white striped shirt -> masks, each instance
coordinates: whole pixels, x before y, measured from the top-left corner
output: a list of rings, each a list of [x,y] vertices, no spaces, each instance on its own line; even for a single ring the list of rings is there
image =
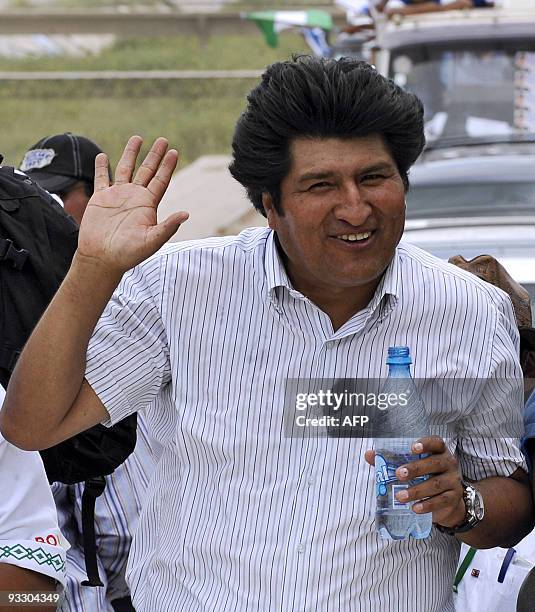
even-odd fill
[[[390,345],[407,345],[411,350],[415,378],[499,378],[522,377],[516,356],[518,339],[510,302],[506,294],[410,245],[400,244],[370,304],[334,332],[329,317],[291,286],[269,229],[248,229],[237,236],[168,245],[148,261],[126,274],[99,322],[88,349],[87,378],[107,408],[113,423],[150,404],[150,430],[163,446],[132,547],[128,575],[136,610],[224,611],[249,610],[440,612],[452,610],[451,585],[459,551],[457,540],[434,530],[428,540],[391,542],[378,539],[373,519],[375,503],[374,473],[362,457],[371,441],[354,438],[288,438],[283,435],[284,382],[289,378],[377,378],[386,376],[385,356]],[[521,404],[484,381],[477,387],[478,401],[455,407],[448,419],[458,426],[457,455],[465,476],[472,478],[510,474],[524,463],[517,443],[471,437],[484,422],[496,426],[521,413]]]
[[[51,485],[57,510],[60,529],[71,544],[67,554],[67,576],[64,599],[59,612],[113,612],[111,601],[131,594],[125,580],[125,572],[133,534],[137,526],[149,479],[153,471],[158,450],[148,434],[144,414],[139,412],[137,422],[137,440],[134,452],[110,475],[106,477],[106,488],[95,504],[95,525],[96,557],[99,576],[104,586],[100,588],[84,587],[81,583],[87,579],[82,534],[82,497],[85,483],[69,485],[56,482]]]

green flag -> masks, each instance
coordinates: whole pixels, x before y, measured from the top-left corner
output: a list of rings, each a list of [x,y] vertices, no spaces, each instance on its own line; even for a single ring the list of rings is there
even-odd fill
[[[328,31],[332,29],[333,25],[332,19],[330,14],[321,10],[304,10],[302,11],[258,11],[245,14],[245,18],[255,22],[262,32],[268,45],[274,48],[278,46],[278,33],[283,30],[294,27],[300,27],[311,28],[318,27]]]

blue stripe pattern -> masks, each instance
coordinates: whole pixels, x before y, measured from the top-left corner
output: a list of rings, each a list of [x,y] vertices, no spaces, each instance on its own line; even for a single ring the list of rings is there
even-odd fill
[[[371,443],[364,439],[288,438],[283,433],[284,386],[286,378],[377,378],[386,376],[385,356],[390,345],[408,345],[411,350],[415,378],[458,378],[466,401],[449,409],[443,419],[455,425],[459,437],[451,442],[466,477],[477,479],[492,475],[509,475],[524,464],[517,439],[483,439],[479,434],[484,426],[490,431],[520,417],[521,401],[496,382],[501,379],[522,377],[517,358],[518,340],[510,299],[503,292],[417,248],[401,243],[370,304],[334,332],[329,317],[290,285],[270,230],[256,228],[228,237],[166,245],[158,254],[125,275],[99,323],[88,348],[87,377],[115,422],[136,410],[145,409],[150,432],[163,447],[154,477],[150,482],[127,570],[136,610],[224,611],[251,610],[442,612],[453,610],[451,587],[459,552],[456,540],[436,531],[425,541],[385,542],[377,537],[374,522],[374,475],[362,456]]]

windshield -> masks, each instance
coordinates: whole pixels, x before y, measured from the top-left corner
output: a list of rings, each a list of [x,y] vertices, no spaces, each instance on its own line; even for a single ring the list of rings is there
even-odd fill
[[[399,85],[417,94],[424,103],[427,141],[432,142],[439,140],[464,138],[473,139],[496,137],[506,140],[535,134],[535,40],[527,42],[496,42],[497,48],[493,50],[463,43],[464,47],[455,49],[428,45],[422,45],[394,50],[391,57],[390,74]]]
[[[535,180],[534,182],[472,183],[467,182],[429,185],[411,185],[407,197],[407,219],[455,217],[474,217],[535,215]]]

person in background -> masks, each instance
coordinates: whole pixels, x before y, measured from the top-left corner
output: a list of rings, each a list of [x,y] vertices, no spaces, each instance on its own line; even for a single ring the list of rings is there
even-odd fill
[[[66,554],[69,544],[60,531],[54,502],[39,453],[20,450],[8,442],[0,434],[0,590],[2,594],[31,591],[37,591],[51,595],[60,594],[66,582]],[[3,600],[0,604],[0,612],[10,612],[15,608]],[[56,607],[50,601],[38,609],[48,612],[56,611]],[[0,384],[0,407],[6,392]],[[18,607],[17,610],[35,610],[35,607]]]
[[[60,610],[67,612],[82,612],[132,610],[124,575],[133,533],[137,525],[144,493],[154,465],[153,447],[149,442],[144,415],[140,413],[138,417],[138,436],[135,452],[110,475],[106,477],[106,487],[103,494],[96,499],[95,514],[95,526],[98,570],[105,587],[94,587],[82,586],[81,582],[86,579],[83,547],[81,538],[82,526],[81,505],[83,490],[83,483],[72,485],[53,483],[52,488],[62,531],[72,545],[67,555],[67,576],[66,597]],[[88,202],[93,193],[95,158],[103,149],[86,137],[69,133],[48,136],[38,141],[25,153],[19,169],[60,200],[66,211],[80,225]]]
[[[517,609],[522,590],[522,585],[531,567],[535,567],[535,529],[511,549],[491,549],[475,551],[464,545],[461,550],[459,566],[455,582],[456,597],[455,602],[457,612],[466,612],[484,610],[500,612]],[[535,497],[535,472],[533,468],[535,460],[535,394],[533,390],[535,382],[535,333],[530,294],[525,288],[514,280],[500,262],[490,255],[480,255],[469,260],[459,255],[450,257],[449,262],[475,275],[507,293],[511,300],[520,337],[520,360],[524,377],[524,390],[527,400],[524,410],[524,434],[522,448],[527,460],[534,495]]]
[[[399,15],[410,15],[424,13],[437,12],[475,8],[490,8],[494,6],[494,2],[486,0],[380,0],[375,6],[376,12],[383,13],[388,16]]]
[[[375,21],[382,15],[389,17],[397,15],[410,15],[476,8],[491,8],[495,3],[488,0],[366,0],[356,1],[350,5],[342,0],[334,3],[344,8],[355,7],[347,12],[349,23],[341,30],[346,34],[354,34],[375,28]]]
[[[66,212],[80,225],[86,206],[93,192],[94,172],[94,159],[103,150],[88,138],[67,132],[62,134],[48,136],[40,140],[28,149],[23,158],[19,168],[50,193],[59,197]]]

